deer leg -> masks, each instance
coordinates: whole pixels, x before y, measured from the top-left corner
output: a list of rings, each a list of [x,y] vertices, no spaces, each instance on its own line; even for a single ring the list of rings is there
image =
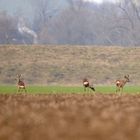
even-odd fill
[[[26,87],[25,89],[24,87],[25,93],[27,93]]]
[[[123,92],[123,88],[121,88],[121,96]]]
[[[116,88],[116,94],[117,92],[117,86]]]
[[[120,94],[121,90],[121,87],[118,87],[116,91],[116,93],[119,92]]]
[[[89,92],[89,86],[84,88],[87,89],[84,91]]]
[[[118,90],[120,96],[122,93],[122,87],[119,87]]]
[[[119,87],[116,87],[116,94],[119,90]]]
[[[86,91],[86,87],[84,85],[84,91]]]
[[[19,87],[17,92],[19,93],[20,92],[20,88]]]

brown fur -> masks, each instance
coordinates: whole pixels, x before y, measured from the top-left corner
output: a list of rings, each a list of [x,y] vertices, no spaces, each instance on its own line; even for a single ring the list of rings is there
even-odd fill
[[[18,82],[17,80],[18,92],[20,92],[21,90],[25,90],[23,91],[27,92],[25,85],[25,84],[21,79],[21,74],[19,74],[18,76],[17,74],[17,78]]]
[[[130,81],[129,79],[129,75],[126,76],[125,75],[123,80],[116,80],[115,84],[116,82],[116,93],[119,91],[121,91],[122,94],[123,90],[123,86],[124,87],[126,83]]]
[[[86,88],[90,88],[91,90],[95,91],[95,88],[94,87],[90,85],[89,80],[88,82],[87,78],[84,78],[83,81],[84,91],[86,91]]]

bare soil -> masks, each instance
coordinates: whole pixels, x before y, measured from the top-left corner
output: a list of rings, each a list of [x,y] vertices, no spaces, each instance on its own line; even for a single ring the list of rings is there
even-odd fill
[[[140,95],[131,95],[125,94],[121,96],[114,94],[95,94],[97,95],[89,94],[67,94],[47,95],[37,94],[39,95],[17,94],[11,95],[0,95],[0,140],[63,140],[139,140],[140,136]]]

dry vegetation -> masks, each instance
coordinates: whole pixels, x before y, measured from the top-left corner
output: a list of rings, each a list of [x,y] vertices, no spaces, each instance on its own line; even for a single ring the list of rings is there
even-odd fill
[[[95,95],[91,94],[81,95],[82,94],[50,95],[29,95],[0,95],[0,139],[3,140],[59,140],[94,140],[92,139],[101,140],[139,140],[140,136],[140,95],[122,95],[122,96],[110,94],[106,95],[99,94]]]
[[[15,79],[17,73],[22,73],[27,84],[52,84],[81,85],[81,79],[84,77],[88,77],[92,81],[97,84],[114,84],[114,79],[120,78],[124,76],[124,74],[130,74],[131,84],[140,84],[140,73],[139,75],[140,67],[140,62],[139,64],[140,56],[140,48],[130,47],[124,48],[126,47],[100,47],[84,46],[86,47],[80,46],[66,46],[0,46],[0,58],[1,62],[0,69],[0,84],[6,83],[7,84],[11,84],[15,83],[14,79]]]
[[[50,140],[107,140],[139,140],[140,134],[140,95],[133,95],[125,94],[121,96],[114,94],[90,94],[67,94],[47,95],[39,94],[34,95],[24,94],[0,95],[0,139],[5,140]],[[6,83],[7,84],[15,84],[16,73],[22,73],[26,82],[29,84],[77,84],[81,85],[81,80],[85,75],[97,84],[112,84],[116,78],[121,77],[126,73],[131,76],[131,84],[140,84],[140,62],[139,64],[140,56],[140,48],[107,47],[96,47],[88,46],[84,47],[80,46],[0,46],[0,58],[1,62],[0,69],[0,84]]]

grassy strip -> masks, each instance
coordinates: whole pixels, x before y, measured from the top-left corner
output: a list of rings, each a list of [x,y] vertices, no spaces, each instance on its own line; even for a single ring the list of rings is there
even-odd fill
[[[45,94],[49,93],[53,94],[64,93],[80,93],[84,92],[83,89],[83,87],[75,87],[59,86],[29,86],[25,89],[27,89],[27,93],[34,94],[43,93],[47,93]],[[10,86],[4,85],[6,86],[0,86],[0,94],[10,94],[17,93],[17,87],[15,86]]]
[[[103,93],[115,93],[116,91],[116,87],[114,86],[97,86],[96,90],[97,94],[98,92]],[[137,92],[137,94],[140,93],[140,86],[125,86],[123,89],[123,93],[131,93],[129,94],[134,93],[136,94]]]
[[[72,86],[74,87],[70,86],[28,86],[27,88],[27,92],[30,94],[39,94],[37,93],[43,94],[43,93],[47,94],[47,93],[51,94],[68,93],[68,94],[71,93],[85,93],[84,89],[82,88],[84,87]],[[96,86],[96,93],[105,93],[103,94],[111,93],[115,93],[116,88],[114,87],[116,86]],[[17,87],[15,86],[10,86],[4,85],[6,86],[0,86],[0,94],[13,94],[17,93]],[[138,93],[136,94],[140,93],[140,86],[125,86],[123,92],[126,93]],[[85,92],[88,93],[92,93],[94,92],[89,89]]]

